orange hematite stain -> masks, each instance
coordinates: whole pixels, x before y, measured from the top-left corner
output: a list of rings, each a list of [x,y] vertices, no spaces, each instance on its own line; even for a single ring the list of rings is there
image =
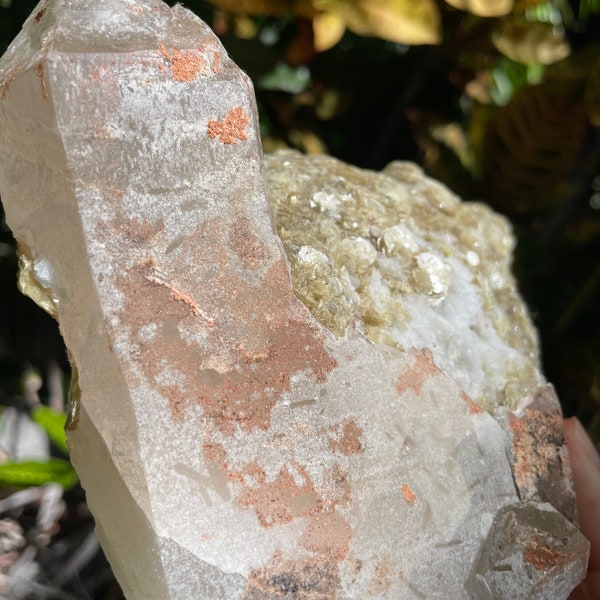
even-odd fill
[[[339,560],[343,559],[349,551],[350,541],[352,537],[352,529],[348,523],[336,512],[325,513],[312,518],[299,540],[299,544],[309,551],[324,555],[331,556]]]
[[[524,551],[524,559],[536,569],[540,570],[559,569],[563,567],[573,559],[573,555],[561,553],[556,547],[551,544],[540,534],[536,534],[529,542]]]
[[[569,469],[568,464],[564,464],[565,455],[560,453],[560,448],[565,444],[561,413],[555,394],[548,385],[537,391],[532,402],[528,405],[520,416],[514,413],[508,413],[508,423],[512,436],[512,442],[514,457],[514,476],[521,495],[527,497],[538,490],[539,486],[547,485],[545,481],[556,480],[557,474]]]
[[[234,144],[247,139],[246,127],[249,121],[249,116],[245,114],[241,107],[234,107],[227,114],[223,121],[210,120],[208,123],[208,134],[211,139],[218,139],[225,144]]]
[[[427,379],[439,373],[439,369],[435,365],[431,352],[427,348],[416,352],[415,356],[416,360],[412,366],[405,369],[401,375],[396,379],[396,389],[400,395],[410,389],[419,396],[423,386]]]
[[[470,414],[481,414],[485,412],[483,408],[479,405],[467,394],[465,392],[461,392],[460,397],[467,403]]]
[[[195,80],[199,73],[205,69],[205,63],[202,57],[190,50],[186,50],[183,54],[179,49],[174,49],[170,55],[161,41],[159,47],[161,54],[170,61],[172,75],[175,80],[182,82],[189,82]]]
[[[406,483],[402,483],[402,493],[406,502],[410,504],[413,504],[416,500],[416,495]]]
[[[281,510],[269,515],[280,519],[284,517],[283,523],[288,522],[292,516],[308,517],[306,527],[296,543],[317,557],[304,560],[287,560],[283,553],[278,553],[261,569],[249,577],[248,595],[242,598],[255,598],[254,593],[259,591],[265,598],[267,593],[279,594],[294,591],[294,597],[335,598],[338,590],[340,562],[348,556],[353,533],[351,525],[337,512],[337,506],[350,501],[350,493],[346,475],[337,464],[329,475],[334,480],[336,488],[331,497],[319,496],[316,490],[308,494],[315,494],[316,502],[310,510],[292,515],[290,511]],[[274,483],[283,486],[283,490],[276,490],[263,481],[257,490],[279,491],[284,500],[284,505],[288,505],[312,488],[312,482],[300,465],[294,465],[297,471],[302,473],[306,484],[298,486],[286,470],[282,470]],[[260,499],[268,504],[281,508],[281,497],[270,498],[268,494]],[[295,495],[290,497],[290,490]]]
[[[328,352],[326,334],[315,323],[306,307],[293,294],[285,260],[276,247],[256,237],[251,215],[240,213],[225,221],[221,217],[201,223],[166,261],[153,245],[161,230],[121,218],[104,227],[118,252],[133,247],[145,258],[116,278],[116,285],[126,300],[115,325],[120,335],[126,335],[130,350],[128,362],[123,364],[129,385],[145,385],[159,392],[169,402],[173,419],[185,419],[187,407],[196,402],[201,408],[205,430],[201,449],[209,470],[218,468],[228,479],[236,502],[245,510],[253,511],[260,526],[270,528],[300,519],[304,530],[297,539],[311,557],[299,562],[281,555],[252,576],[251,590],[283,589],[275,577],[286,577],[299,591],[335,593],[339,583],[339,562],[348,551],[352,534],[351,526],[338,513],[338,507],[352,502],[348,475],[336,464],[324,469],[318,490],[307,467],[294,461],[281,465],[277,473],[268,475],[256,456],[244,465],[234,465],[226,450],[229,441],[220,441],[209,433],[213,431],[229,438],[238,431],[269,430],[272,410],[284,392],[291,391],[293,374],[301,373],[320,382],[338,365]],[[337,440],[347,452],[359,448],[359,428],[349,421],[335,427],[342,438]],[[173,380],[165,381],[164,372],[177,374]],[[232,227],[241,228],[242,235],[231,234]]]
[[[226,435],[233,435],[237,425],[247,430],[269,428],[271,411],[283,392],[290,391],[292,374],[303,372],[321,381],[337,364],[326,349],[324,336],[309,320],[309,312],[294,296],[290,287],[286,263],[280,257],[261,278],[260,285],[253,285],[239,269],[241,248],[233,253],[227,239],[222,240],[224,227],[219,219],[201,225],[180,247],[181,252],[169,266],[169,272],[186,274],[179,282],[171,280],[163,265],[156,265],[150,258],[134,267],[116,281],[126,299],[121,326],[129,330],[132,358],[137,365],[132,372],[143,373],[147,383],[168,398],[174,419],[183,419],[188,405],[195,402],[202,407],[204,416]],[[177,332],[177,324],[185,324],[204,336],[202,343],[185,343]],[[182,376],[178,387],[158,383],[166,365]],[[268,248],[256,246],[258,240],[252,240],[251,255],[270,256]],[[152,338],[141,337],[136,334],[151,323],[158,329]],[[125,237],[122,222],[114,235]],[[194,255],[194,267],[182,257]]]
[[[254,489],[249,487],[236,499],[243,508],[254,508],[259,521],[265,528],[289,522],[296,516],[308,516],[319,510],[319,502],[307,502],[305,508],[294,509],[294,499],[301,497],[317,497],[311,478],[305,468],[295,463],[295,470],[303,480],[302,486],[297,484],[287,467],[283,467],[276,478],[270,482],[266,481],[264,473],[259,473],[260,485]]]
[[[332,451],[341,453],[347,456],[360,453],[362,449],[360,438],[363,432],[356,422],[354,418],[347,418],[340,424],[330,427],[329,430],[333,435],[328,436],[328,441]]]

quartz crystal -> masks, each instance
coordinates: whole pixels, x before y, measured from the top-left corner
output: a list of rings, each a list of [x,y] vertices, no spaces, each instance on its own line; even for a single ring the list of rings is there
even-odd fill
[[[393,163],[382,174],[360,170],[330,158],[284,152],[263,160],[251,83],[229,59],[208,27],[182,7],[151,0],[43,0],[0,62],[0,194],[21,255],[20,288],[58,319],[75,369],[67,439],[106,553],[129,600],[454,599],[565,598],[584,575],[589,545],[574,526],[576,515],[558,402],[540,372],[536,337],[509,271],[513,237],[505,221],[480,204],[465,204],[409,163]]]

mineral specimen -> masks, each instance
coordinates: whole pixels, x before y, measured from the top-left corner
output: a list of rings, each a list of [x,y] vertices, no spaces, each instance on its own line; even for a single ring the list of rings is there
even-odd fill
[[[21,288],[59,319],[75,371],[68,434],[73,458],[97,521],[98,535],[128,598],[141,600],[238,599],[564,598],[585,573],[588,545],[573,525],[574,505],[557,400],[539,372],[536,338],[508,270],[513,239],[505,222],[481,205],[464,204],[411,165],[396,163],[380,174],[355,169],[330,158],[284,153],[267,158],[268,205],[253,93],[248,79],[234,66],[208,28],[187,10],[154,0],[43,0],[0,63],[0,189],[8,220],[21,247]]]

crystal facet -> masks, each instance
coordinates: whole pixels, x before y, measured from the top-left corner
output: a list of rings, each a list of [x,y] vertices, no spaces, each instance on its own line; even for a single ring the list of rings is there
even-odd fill
[[[496,514],[481,556],[477,565],[472,590],[475,597],[484,600],[500,598],[537,598],[547,600],[567,597],[572,590],[573,581],[581,580],[585,576],[586,566],[585,555],[581,552],[583,537],[574,525],[549,504],[526,501],[504,507]]]
[[[102,543],[128,598],[141,600],[355,598],[547,598],[565,598],[585,572],[588,544],[567,522],[576,516],[556,397],[539,372],[535,334],[508,271],[513,239],[506,222],[481,205],[466,205],[411,165],[396,162],[380,174],[355,169],[329,158],[283,153],[267,159],[266,187],[252,85],[226,55],[214,34],[189,11],[152,0],[43,0],[0,63],[0,193],[22,256],[21,288],[59,319],[74,369],[68,436],[74,462],[86,490]],[[509,559],[514,582],[496,573]]]

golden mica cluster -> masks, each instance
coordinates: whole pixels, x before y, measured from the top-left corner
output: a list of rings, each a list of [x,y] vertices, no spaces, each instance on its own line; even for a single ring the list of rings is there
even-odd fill
[[[471,390],[473,397],[490,411],[500,405],[513,407],[540,383],[537,337],[510,270],[515,241],[508,221],[481,203],[463,202],[439,182],[428,178],[415,163],[393,162],[380,173],[359,169],[326,155],[306,156],[288,149],[265,157],[269,197],[277,229],[288,259],[294,291],[320,323],[340,338],[351,324],[356,324],[370,340],[403,349],[418,342],[409,332],[442,329],[431,349],[435,358],[445,356],[446,370],[453,373],[466,353],[481,358],[476,362],[490,379]],[[463,314],[469,301],[478,305],[464,332],[460,328],[461,316],[446,308],[454,302]],[[494,360],[494,347],[510,351],[499,366]],[[465,333],[465,346],[455,360],[451,355]]]

